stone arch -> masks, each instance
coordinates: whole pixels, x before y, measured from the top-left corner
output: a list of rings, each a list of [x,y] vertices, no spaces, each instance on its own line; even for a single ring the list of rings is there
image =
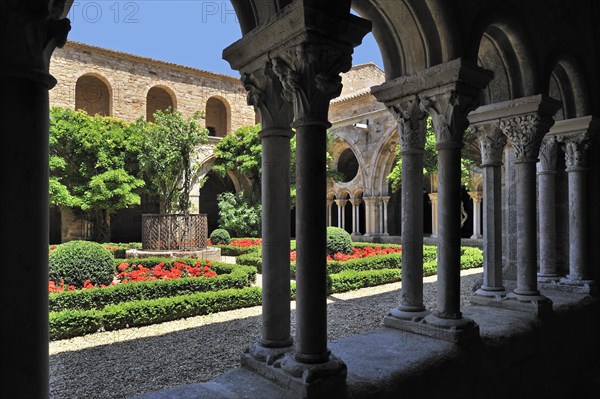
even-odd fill
[[[88,73],[79,77],[75,86],[75,110],[85,110],[88,114],[93,115],[112,116],[112,88],[108,80],[101,75],[94,73]]]
[[[543,92],[551,97],[560,101],[562,106],[555,115],[555,120],[561,120],[584,116],[589,114],[589,96],[583,72],[578,61],[574,57],[566,56],[559,56],[552,59],[546,63],[548,68],[545,75]]]
[[[226,136],[231,130],[231,109],[229,104],[226,99],[220,96],[212,96],[207,100],[205,111],[205,119],[206,127],[209,131],[211,136],[222,137]]]
[[[392,170],[396,156],[396,147],[399,142],[397,128],[393,127],[386,132],[380,141],[375,151],[375,159],[373,164],[373,168],[368,175],[371,180],[366,182],[365,186],[368,187],[368,191],[371,191],[371,195],[380,196],[386,196],[389,192],[387,177]]]
[[[154,122],[154,113],[158,110],[176,109],[176,97],[174,92],[169,87],[158,85],[150,88],[147,93],[146,100],[146,117],[147,121]]]
[[[460,40],[452,15],[451,9],[446,2],[438,2],[427,0],[404,0],[391,2],[386,0],[354,0],[351,7],[362,17],[373,21],[373,34],[379,46],[381,52],[387,79],[389,80],[400,76],[413,74],[428,67],[452,60],[459,56]]]
[[[515,17],[501,11],[488,9],[481,12],[479,16],[474,19],[480,21],[472,30],[466,47],[465,58],[469,59],[484,68],[494,72],[494,78],[483,92],[482,104],[489,104],[532,95],[539,93],[539,78],[536,72],[538,69],[534,49],[531,45],[523,23]]]
[[[353,150],[349,146],[341,152],[337,160],[336,165],[336,169],[344,178],[343,182],[347,183],[352,181],[359,175],[359,171],[360,167],[357,157]]]
[[[218,201],[217,196],[224,192],[236,192],[235,186],[233,180],[227,175],[222,177],[214,171],[210,170],[206,175],[207,179],[200,191],[199,212],[207,214],[209,233],[218,227]]]

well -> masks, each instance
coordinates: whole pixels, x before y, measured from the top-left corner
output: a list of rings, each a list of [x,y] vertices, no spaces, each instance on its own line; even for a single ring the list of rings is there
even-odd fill
[[[143,250],[191,251],[203,249],[207,248],[208,231],[207,214],[191,214],[187,215],[175,214],[142,214],[142,246]]]

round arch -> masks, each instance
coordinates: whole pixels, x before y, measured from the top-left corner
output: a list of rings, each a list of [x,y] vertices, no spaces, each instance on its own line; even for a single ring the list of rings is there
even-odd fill
[[[157,85],[150,88],[147,93],[146,100],[146,120],[152,122],[154,121],[154,113],[159,110],[165,111],[165,110],[169,109],[175,110],[177,106],[175,92],[166,86]]]
[[[205,118],[206,128],[208,129],[211,136],[222,137],[226,136],[231,130],[231,109],[229,104],[226,99],[220,96],[212,96],[207,100],[205,110]]]
[[[555,116],[555,120],[562,120],[584,116],[589,114],[589,95],[583,73],[581,69],[580,64],[575,58],[567,55],[562,55],[553,58],[545,64],[550,67],[545,72],[543,93],[561,102],[562,106],[557,112]]]
[[[79,77],[76,82],[75,89],[75,110],[85,110],[88,114],[93,115],[112,116],[112,89],[111,85],[107,79],[101,75],[94,73],[88,73]]]
[[[374,168],[369,175],[371,179],[370,181],[366,182],[366,186],[370,187],[371,195],[388,195],[389,189],[387,178],[393,167],[396,156],[396,152],[395,149],[399,142],[397,128],[393,127],[388,130],[384,135],[378,145],[375,152],[376,156],[375,157]]]
[[[494,78],[483,92],[482,104],[495,103],[532,95],[539,93],[539,82],[538,69],[534,50],[523,27],[525,26],[519,19],[497,9],[488,9],[483,11],[474,20],[481,21],[473,28],[466,46],[465,57],[482,67],[494,72]]]

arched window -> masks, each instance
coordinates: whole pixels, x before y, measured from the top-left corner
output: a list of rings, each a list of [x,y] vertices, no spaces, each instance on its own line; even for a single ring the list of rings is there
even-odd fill
[[[206,120],[206,128],[210,131],[210,136],[223,137],[229,132],[230,126],[228,105],[226,103],[223,99],[216,97],[212,97],[207,101],[205,114]]]
[[[352,149],[348,148],[341,153],[339,158],[338,163],[337,169],[343,177],[343,182],[348,182],[354,179],[358,172],[359,168],[359,164],[357,159]]]
[[[75,110],[84,109],[88,114],[93,115],[97,114],[105,116],[111,116],[112,101],[111,90],[107,82],[99,77],[92,75],[84,75],[79,78],[76,83],[75,94]]]
[[[175,109],[174,99],[171,93],[164,88],[157,86],[151,88],[148,92],[147,96],[146,109],[146,117],[147,121],[154,122],[154,113],[158,110],[167,110],[168,108]]]

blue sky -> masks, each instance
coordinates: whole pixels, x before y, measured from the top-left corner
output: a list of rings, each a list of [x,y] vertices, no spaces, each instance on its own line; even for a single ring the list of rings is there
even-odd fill
[[[68,39],[89,44],[229,75],[238,76],[221,57],[223,49],[241,37],[239,26],[230,1],[194,0],[140,0],[136,1],[116,0],[75,0],[69,15],[73,26]],[[374,62],[382,68],[381,55],[372,35],[370,33],[361,46],[354,51],[353,64]]]

